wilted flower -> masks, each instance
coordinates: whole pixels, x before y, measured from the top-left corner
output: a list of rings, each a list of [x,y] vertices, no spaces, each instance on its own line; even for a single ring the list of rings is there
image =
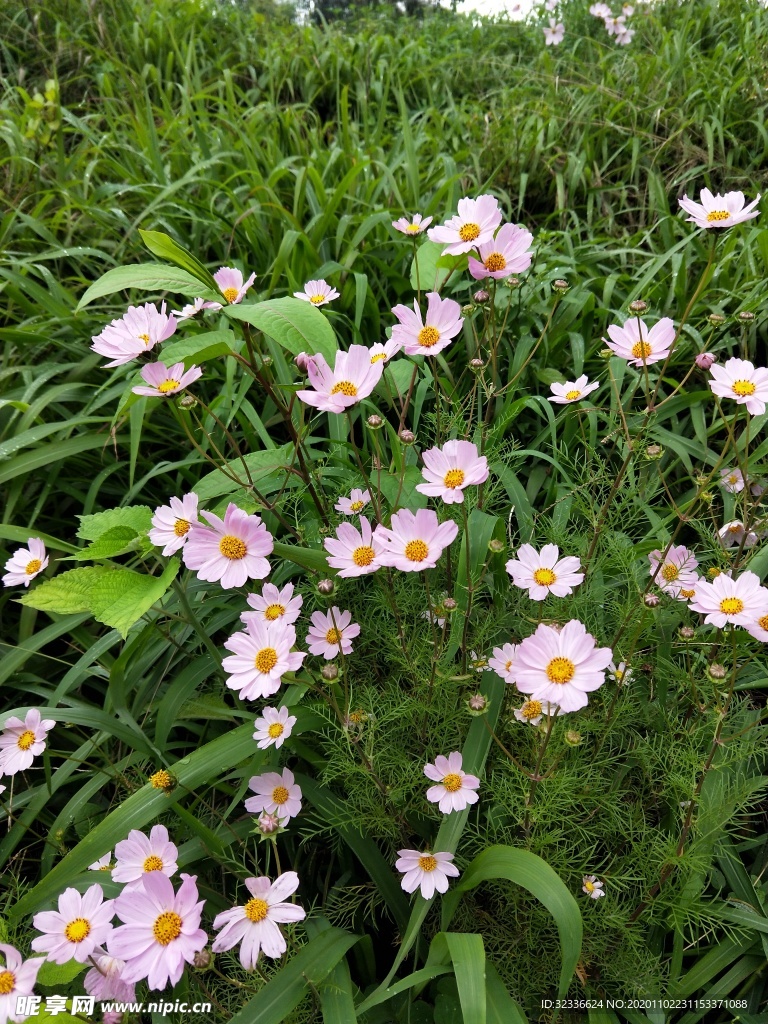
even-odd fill
[[[197,313],[204,309],[211,309],[218,310],[222,308],[222,303],[211,301],[205,301],[202,297],[194,298],[193,303],[185,305],[181,310],[173,310],[172,314],[178,322],[194,317]]]
[[[435,447],[422,452],[424,467],[422,474],[426,482],[416,485],[416,491],[434,497],[439,497],[447,504],[460,503],[464,500],[463,489],[468,486],[478,485],[488,479],[489,472],[487,458],[479,455],[476,445],[464,440],[448,440],[441,448]]]
[[[320,306],[326,304],[340,296],[340,293],[337,291],[324,280],[320,279],[306,282],[303,292],[294,292],[294,297],[310,302],[313,306]]]
[[[514,717],[519,721],[535,726],[539,725],[544,715],[550,716],[559,714],[560,709],[558,705],[545,700],[530,699],[525,701],[521,707],[514,709]]]
[[[279,923],[291,923],[303,920],[307,913],[297,905],[285,901],[299,886],[299,877],[294,871],[280,874],[272,884],[268,877],[248,878],[244,882],[252,897],[242,906],[238,906],[218,914],[213,923],[214,930],[221,929],[212,946],[214,953],[228,950],[240,943],[240,962],[245,970],[255,970],[260,951],[270,958],[280,957],[287,949],[286,941],[279,927]]]
[[[453,854],[446,852],[433,853],[428,850],[422,853],[412,850],[403,849],[398,851],[398,859],[395,866],[404,876],[401,881],[401,888],[410,894],[420,887],[422,898],[431,899],[436,891],[442,893],[447,891],[449,884],[448,877],[459,877],[459,872],[453,863]]]
[[[415,214],[410,220],[406,217],[402,217],[392,222],[392,227],[406,235],[413,236],[421,234],[431,223],[433,219],[431,216],[423,218],[421,214]]]
[[[608,666],[608,675],[610,679],[614,681],[619,685],[628,685],[633,674],[633,670],[627,666],[625,662],[621,661],[616,665],[612,660]]]
[[[442,300],[437,292],[428,292],[427,297],[427,314],[423,320],[418,301],[414,299],[413,308],[400,304],[392,308],[392,312],[399,322],[392,327],[392,339],[402,345],[407,355],[423,355],[434,356],[447,347],[462,328],[461,310],[458,302],[449,298]]]
[[[686,219],[701,228],[726,228],[758,216],[760,211],[755,209],[761,198],[760,194],[746,207],[744,194],[739,191],[728,192],[724,195],[719,194],[713,195],[709,189],[705,188],[700,191],[700,204],[684,195],[679,201],[680,207],[690,216]]]
[[[32,538],[28,539],[26,548],[17,549],[4,565],[6,572],[2,579],[4,586],[21,585],[28,587],[31,581],[48,566],[49,561],[43,541],[39,538]]]
[[[183,361],[168,367],[161,360],[142,367],[141,376],[148,386],[138,386],[131,388],[134,394],[151,397],[164,397],[173,395],[184,389],[202,376],[202,369],[193,364],[185,373]]]
[[[648,555],[650,566],[650,573],[657,586],[674,597],[678,597],[681,589],[688,589],[695,585],[699,575],[695,572],[698,562],[693,552],[681,545],[669,547],[662,564],[662,552],[657,549]]]
[[[757,534],[751,530],[747,532],[743,523],[738,520],[734,520],[723,525],[718,531],[718,538],[720,543],[723,548],[730,548],[736,546],[742,546],[746,548],[751,548],[756,544],[759,538]]]
[[[746,405],[747,411],[752,415],[760,415],[765,412],[768,395],[768,369],[755,367],[750,361],[731,357],[723,366],[715,365],[710,367],[711,376],[710,385],[712,392],[720,397],[732,398],[740,405]]]
[[[501,222],[502,215],[496,197],[486,194],[474,199],[466,197],[458,201],[458,213],[444,224],[430,229],[427,234],[431,241],[446,244],[443,255],[461,255],[491,240],[494,232]]]
[[[587,375],[582,375],[574,382],[567,381],[563,384],[555,382],[549,386],[553,396],[548,396],[548,400],[556,404],[569,404],[580,400],[601,386],[598,382],[589,383]]]

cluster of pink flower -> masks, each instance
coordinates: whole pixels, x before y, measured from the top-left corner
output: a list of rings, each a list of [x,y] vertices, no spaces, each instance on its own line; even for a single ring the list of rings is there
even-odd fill
[[[632,41],[635,31],[628,25],[628,20],[634,13],[634,6],[627,3],[623,4],[620,15],[615,15],[609,5],[603,2],[596,2],[589,8],[590,14],[603,21],[608,35],[613,37],[618,45],[627,45]]]

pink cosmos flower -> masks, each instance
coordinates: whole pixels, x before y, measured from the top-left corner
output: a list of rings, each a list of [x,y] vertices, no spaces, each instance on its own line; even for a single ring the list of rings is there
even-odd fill
[[[380,564],[394,567],[401,570],[414,572],[435,567],[444,549],[454,541],[458,533],[458,525],[450,519],[440,525],[436,512],[420,508],[416,513],[403,509],[392,515],[389,530],[379,524],[373,534],[384,544],[384,551],[377,556]]]
[[[459,871],[452,862],[454,855],[447,852],[432,853],[428,850],[423,852],[403,849],[398,851],[398,859],[395,866],[404,876],[401,881],[401,888],[410,894],[419,888],[424,899],[431,899],[436,891],[442,893],[447,891],[449,884],[448,877],[459,877]]]
[[[97,336],[93,336],[91,349],[101,355],[109,357],[111,361],[103,365],[107,368],[122,365],[151,350],[155,345],[168,339],[175,332],[177,324],[175,317],[166,315],[166,303],[163,302],[159,311],[153,303],[147,303],[142,307],[130,306],[122,318],[116,319]]]
[[[649,330],[644,321],[635,317],[630,317],[623,326],[611,325],[607,329],[611,340],[603,339],[609,347],[620,357],[627,360],[632,366],[641,367],[666,359],[670,353],[675,337],[673,321],[667,317],[661,319]]]
[[[548,396],[548,400],[556,404],[568,404],[579,401],[600,387],[599,382],[589,383],[587,375],[582,375],[573,382],[567,381],[563,384],[555,382],[549,386],[553,396]]]
[[[705,615],[705,622],[722,629],[726,624],[749,626],[764,615],[768,615],[768,589],[761,586],[759,576],[748,570],[735,579],[722,572],[711,582],[702,579],[697,583],[695,598],[689,605],[690,609]]]
[[[698,579],[698,575],[695,571],[698,563],[694,553],[682,545],[670,547],[664,558],[663,564],[659,567],[662,557],[662,552],[658,549],[648,555],[651,576],[655,584],[661,589],[674,597],[678,597],[682,589],[691,589]]]
[[[292,652],[291,648],[296,644],[296,631],[294,626],[279,619],[271,622],[255,617],[248,624],[248,629],[234,634],[228,638],[223,646],[234,654],[223,659],[222,666],[227,674],[226,684],[229,688],[239,692],[240,698],[250,700],[271,696],[279,689],[284,674],[297,671],[306,656],[306,652]]]
[[[170,878],[177,870],[178,851],[176,845],[170,841],[168,830],[164,825],[158,824],[152,827],[149,837],[138,830],[131,830],[127,839],[117,843],[115,849],[116,864],[112,871],[112,880],[123,883],[144,882],[148,875],[159,872]]]
[[[173,310],[172,314],[178,322],[194,317],[199,312],[204,309],[211,309],[218,310],[223,308],[221,303],[210,301],[205,301],[202,297],[194,298],[193,303],[185,305],[181,310]]]
[[[371,496],[368,490],[364,491],[358,488],[353,488],[349,497],[340,497],[334,508],[341,513],[347,515],[357,514],[371,501]]]
[[[739,493],[744,490],[746,482],[741,469],[725,468],[720,470],[720,484],[728,493]]]
[[[255,273],[251,274],[247,281],[244,281],[244,275],[238,268],[222,267],[212,276],[228,304],[239,304],[255,281]]]
[[[463,488],[485,482],[489,475],[487,457],[479,455],[475,444],[462,440],[448,440],[442,448],[436,447],[424,451],[422,455],[424,466],[422,474],[427,483],[418,484],[415,489],[421,493],[440,498],[447,504],[464,502]]]
[[[255,722],[256,730],[252,736],[257,742],[258,748],[265,749],[273,745],[278,750],[290,735],[297,720],[296,716],[290,716],[287,706],[281,706],[279,710],[271,707],[265,707],[262,712],[262,717],[257,718]]]
[[[727,360],[723,366],[713,365],[710,369],[710,388],[715,395],[734,399],[737,404],[746,405],[747,411],[752,415],[759,415],[765,412],[768,399],[768,369],[755,367],[750,361],[737,358],[732,358]]]
[[[289,820],[300,813],[302,793],[300,787],[295,782],[293,773],[287,767],[282,773],[270,772],[257,776],[253,776],[249,781],[249,787],[256,795],[244,801],[246,810],[252,813],[264,811],[275,814],[279,817],[281,825],[285,825]]]
[[[428,237],[431,241],[444,244],[443,255],[461,255],[491,240],[496,229],[501,224],[502,214],[495,197],[486,194],[474,199],[464,197],[458,201],[458,213],[442,225],[429,229]]]
[[[17,549],[4,565],[6,572],[2,579],[4,586],[21,585],[28,587],[31,581],[48,566],[49,561],[43,541],[39,538],[32,538],[28,539],[26,548]]]
[[[495,647],[492,652],[492,655],[488,663],[490,668],[494,670],[505,682],[509,683],[513,682],[510,671],[516,655],[517,649],[517,645],[506,643],[499,647]]]
[[[431,216],[424,218],[419,214],[415,214],[410,220],[406,217],[402,217],[392,222],[392,227],[404,234],[411,236],[419,235],[430,225],[433,219]]]
[[[510,673],[518,689],[524,693],[529,693],[537,700],[546,700],[558,704],[565,713],[575,711],[587,705],[587,693],[598,689],[605,681],[605,670],[612,659],[611,648],[597,648],[595,640],[579,620],[571,620],[559,630],[544,624],[539,625],[534,634],[525,639],[518,647]]]
[[[27,1013],[17,1013],[17,999],[32,995],[39,971],[47,957],[35,957],[25,961],[17,950],[8,944],[0,943],[0,950],[5,960],[5,966],[0,966],[0,1021],[9,1021],[17,1024],[28,1019]]]
[[[742,546],[742,540],[744,548],[750,548],[754,546],[759,539],[757,533],[753,531],[746,531],[745,525],[740,520],[736,520],[724,524],[718,531],[718,538],[719,542],[723,548],[729,548],[737,546]]]
[[[407,306],[399,304],[392,308],[392,312],[399,322],[392,327],[392,339],[402,345],[407,355],[425,355],[434,356],[447,347],[455,336],[461,331],[463,322],[459,303],[451,299],[441,299],[437,292],[431,292],[427,294],[428,305],[426,318],[422,321],[422,314],[416,299],[413,304],[413,311]]]
[[[559,557],[558,545],[546,544],[539,554],[531,544],[524,544],[518,549],[517,558],[507,561],[505,568],[512,577],[514,585],[522,589],[527,589],[529,598],[536,601],[542,601],[551,594],[558,597],[568,596],[573,593],[573,588],[583,582],[584,574],[577,571],[580,567],[580,558],[573,556]]]
[[[59,897],[57,911],[44,911],[33,916],[33,926],[43,934],[32,940],[31,946],[34,951],[46,953],[50,962],[62,964],[74,959],[81,964],[87,962],[97,946],[101,946],[113,930],[114,900],[105,901],[101,885],[93,884],[82,896],[75,888],[68,888]]]
[[[532,260],[530,249],[533,240],[533,236],[530,231],[513,224],[503,224],[497,233],[495,238],[478,246],[480,261],[469,255],[468,268],[471,276],[477,281],[487,278],[502,279],[516,273],[522,273],[530,267]]]
[[[56,725],[55,720],[42,720],[39,709],[29,709],[23,721],[15,716],[7,718],[4,724],[4,730],[0,736],[0,776],[6,775],[10,776],[27,769],[32,765],[34,758],[43,752],[46,746],[47,733]]]
[[[477,802],[479,798],[476,792],[480,785],[480,781],[476,776],[465,774],[462,770],[462,753],[453,751],[447,757],[442,755],[437,756],[434,764],[428,762],[423,769],[425,776],[437,784],[429,788],[426,795],[429,802],[438,803],[440,811],[446,814],[463,810],[468,806]]]
[[[347,610],[341,611],[336,605],[328,612],[315,611],[311,617],[311,624],[306,640],[310,653],[322,656],[327,660],[334,658],[340,651],[346,656],[353,651],[351,640],[360,634],[361,628],[358,624],[351,621],[352,617],[351,612]]]
[[[148,386],[138,386],[132,388],[132,392],[139,395],[153,397],[166,397],[180,392],[202,376],[202,369],[193,364],[185,373],[183,361],[168,367],[162,362],[158,361],[142,367],[141,376]]]
[[[350,578],[372,573],[381,568],[377,558],[383,550],[383,544],[379,538],[374,536],[370,522],[367,518],[359,516],[360,531],[350,523],[342,522],[337,529],[335,537],[326,538],[323,545],[329,553],[327,560],[329,566],[340,570],[338,575],[343,578]]]
[[[88,870],[102,871],[107,871],[111,872],[112,868],[112,852],[110,851],[90,865],[89,865]]]
[[[198,522],[198,496],[193,491],[179,498],[174,496],[169,499],[169,505],[156,507],[152,520],[152,528],[148,535],[151,542],[156,546],[163,546],[162,555],[167,556],[172,555],[186,544],[192,523]]]
[[[384,343],[376,343],[370,347],[369,351],[371,363],[382,362],[386,363],[402,350],[402,342],[395,339],[391,339]]]
[[[606,3],[602,2],[598,2],[591,5],[589,9],[589,13],[594,16],[603,19],[611,16],[611,7]]]
[[[213,923],[214,929],[222,929],[212,944],[213,953],[228,950],[241,943],[240,962],[245,970],[255,970],[260,951],[270,958],[280,957],[286,950],[287,945],[278,924],[298,922],[304,919],[307,913],[300,907],[284,900],[298,888],[299,878],[295,872],[291,871],[280,874],[272,884],[267,877],[246,878],[246,885],[252,897],[244,906],[238,906],[218,914]]]
[[[294,584],[289,582],[281,589],[270,583],[264,583],[261,594],[249,594],[246,599],[248,604],[255,612],[243,612],[240,617],[247,628],[256,619],[268,622],[280,621],[286,625],[293,624],[299,617],[304,598],[300,595],[293,596]]]
[[[604,18],[604,21],[607,33],[614,36],[619,34],[625,30],[626,18],[623,14],[618,16],[610,14]]]
[[[175,985],[181,977],[185,962],[191,963],[207,942],[207,934],[199,928],[204,901],[199,901],[195,877],[182,872],[179,892],[174,892],[173,883],[160,871],[147,875],[141,888],[123,891],[114,901],[116,914],[124,924],[115,928],[107,942],[109,954],[126,962],[121,978],[124,983],[132,983],[146,978],[150,989],[162,989],[169,983]]]
[[[244,585],[248,579],[263,579],[271,571],[266,556],[273,551],[273,539],[259,516],[251,515],[240,509],[233,503],[229,503],[223,520],[209,511],[201,511],[209,526],[192,521],[188,540],[183,552],[183,559],[186,567],[196,571],[199,578],[208,582],[219,582],[223,589],[227,589]]]
[[[370,395],[382,376],[384,365],[383,361],[372,362],[369,349],[360,345],[351,345],[347,352],[341,351],[336,352],[335,367],[331,370],[323,355],[316,355],[308,362],[307,371],[310,383],[314,390],[301,390],[296,393],[300,401],[326,412],[341,413]]]
[[[543,27],[543,31],[545,38],[545,45],[559,45],[563,40],[565,32],[565,27],[562,22],[558,23],[554,18],[549,18],[549,27]]]
[[[616,32],[614,37],[617,44],[619,45],[626,46],[630,44],[635,34],[635,30],[627,26],[623,30]]]
[[[628,685],[634,673],[632,668],[628,667],[625,661],[621,661],[617,664],[611,661],[608,667],[608,677],[620,686],[624,686]]]
[[[331,286],[330,287],[324,279],[308,281],[305,285],[303,292],[294,292],[294,297],[310,302],[313,306],[320,306],[326,304],[340,296],[340,293]]]
[[[590,898],[595,899],[606,896],[603,888],[604,883],[593,875],[583,877],[582,891],[587,894]]]
[[[739,191],[728,192],[724,195],[719,194],[713,195],[709,189],[705,188],[700,191],[700,204],[684,195],[679,201],[680,207],[691,216],[686,219],[701,228],[727,228],[739,223],[759,216],[760,211],[755,209],[761,198],[760,194],[746,207],[744,194]]]
[[[514,709],[514,716],[517,720],[533,726],[538,726],[544,715],[551,716],[560,714],[560,709],[558,705],[545,700],[529,699],[519,708]]]
[[[748,623],[743,624],[748,633],[754,638],[763,643],[768,643],[768,612],[755,617]]]
[[[112,1001],[131,1002],[135,1001],[135,984],[126,983],[122,977],[126,965],[123,960],[112,956],[102,949],[95,949],[91,959],[95,966],[85,975],[83,984],[86,992],[98,1001]]]

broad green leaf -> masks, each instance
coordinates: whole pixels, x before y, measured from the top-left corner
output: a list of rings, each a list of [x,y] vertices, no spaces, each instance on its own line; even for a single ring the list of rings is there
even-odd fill
[[[43,472],[48,476],[51,472],[51,466],[89,451],[106,448],[112,440],[100,435],[87,434],[51,442],[25,452],[13,458],[0,469],[0,485],[20,476],[32,475]],[[123,438],[115,437],[114,442],[119,444]],[[75,472],[76,466],[69,466],[70,471]]]
[[[200,333],[165,343],[162,348],[162,360],[168,366],[178,362],[184,362],[186,368],[193,364],[200,364],[212,359],[227,355],[236,345],[234,333],[228,329],[221,329]]]
[[[47,987],[66,986],[91,965],[87,963],[80,963],[75,960],[71,960],[63,964],[57,964],[47,960],[41,967],[37,976],[37,983]]]
[[[442,255],[445,245],[425,240],[418,245],[416,256],[411,265],[410,280],[412,288],[423,295],[428,292],[439,291],[455,270],[459,271],[467,267],[467,255],[459,256]]]
[[[509,994],[500,976],[491,962],[486,961],[485,967],[486,975],[487,1018],[488,1024],[528,1024],[527,1016],[519,1005]]]
[[[210,287],[206,290],[197,277],[180,268],[161,264],[148,263],[115,268],[108,271],[88,288],[76,307],[76,312],[98,299],[128,289],[146,290],[152,292],[174,292],[189,298],[202,297],[208,300],[220,298],[219,290]]]
[[[482,936],[478,934],[445,932],[437,935],[433,943],[443,940],[453,965],[462,1013],[463,1024],[486,1024],[486,998],[485,953]]]
[[[91,611],[90,597],[92,588],[97,578],[110,570],[102,566],[93,566],[73,569],[60,573],[38,585],[20,598],[20,603],[36,609],[61,614],[70,614],[78,612]]]
[[[220,297],[220,292],[212,276],[205,266],[188,250],[174,241],[170,236],[163,232],[138,229],[145,245],[153,255],[169,262],[188,273]]]
[[[304,352],[323,355],[329,365],[334,366],[337,344],[335,333],[326,316],[309,303],[298,299],[286,297],[248,305],[241,304],[225,307],[224,312],[232,318],[247,322],[272,338],[294,355]]]
[[[90,594],[91,609],[97,621],[116,629],[125,637],[131,626],[141,618],[166,592],[179,570],[180,561],[173,557],[160,577],[137,573],[127,569],[114,570],[102,575],[94,582]]]
[[[243,464],[244,460],[254,486],[259,489],[259,482],[274,473],[285,475],[285,469],[290,463],[294,448],[292,444],[288,443],[278,448],[253,452],[244,455],[243,460],[238,458],[230,461],[221,469],[211,472],[198,481],[193,489],[203,503],[220,496],[230,494],[240,489],[247,489],[250,484]],[[230,479],[236,475],[237,480]]]
[[[140,534],[134,529],[129,526],[114,526],[107,530],[95,541],[79,551],[74,557],[77,561],[110,558],[128,551],[135,547],[140,538]]]
[[[327,554],[324,550],[300,547],[296,545],[292,545],[275,542],[273,552],[276,557],[287,559],[304,568],[331,576],[335,575],[336,570],[329,568],[327,564]]]
[[[114,508],[91,515],[78,516],[80,523],[77,533],[78,538],[94,541],[98,539],[115,527],[128,527],[138,534],[147,532],[151,528],[152,510],[149,506],[141,505]]]
[[[42,540],[47,548],[67,552],[76,552],[76,547],[69,542],[64,541],[35,529],[34,527],[20,527],[7,524],[0,524],[0,539],[12,541],[26,546],[30,537],[36,537]]]
[[[417,485],[425,481],[419,466],[411,465],[405,467],[402,477],[402,488],[400,484],[400,478],[393,474],[382,475],[381,482],[381,490],[389,503],[393,512],[402,507],[414,511],[427,506],[428,502],[428,497],[415,489]]]

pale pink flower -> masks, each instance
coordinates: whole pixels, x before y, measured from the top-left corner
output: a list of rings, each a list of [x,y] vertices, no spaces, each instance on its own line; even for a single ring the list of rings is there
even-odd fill
[[[454,541],[458,533],[458,526],[452,519],[440,524],[436,512],[420,508],[416,513],[403,509],[391,516],[390,529],[378,524],[373,534],[384,544],[384,551],[376,557],[381,564],[405,571],[415,572],[435,567],[444,549]]]
[[[611,16],[611,7],[606,3],[602,2],[598,2],[591,5],[589,9],[590,14],[598,18],[604,19]]]
[[[691,216],[686,219],[701,228],[727,228],[739,223],[759,216],[760,211],[756,208],[761,198],[760,194],[746,207],[744,194],[739,191],[728,192],[724,195],[719,194],[713,195],[709,189],[705,188],[700,191],[700,204],[684,195],[679,201],[680,207]]]
[[[270,696],[279,690],[284,674],[297,671],[306,656],[306,652],[294,652],[290,649],[296,644],[296,631],[294,626],[281,620],[267,621],[254,616],[248,624],[248,629],[234,634],[225,641],[224,646],[234,654],[223,659],[222,666],[227,675],[226,686],[238,692],[242,699],[251,700]]]
[[[286,941],[278,925],[282,923],[293,923],[303,920],[307,914],[302,908],[284,900],[294,893],[299,884],[298,874],[290,870],[278,876],[273,884],[268,877],[248,878],[244,881],[252,898],[243,906],[238,906],[218,914],[213,923],[214,929],[221,929],[212,946],[213,953],[231,949],[240,942],[240,962],[245,970],[255,970],[260,951],[269,958],[277,958],[287,950]]]
[[[429,292],[427,296],[428,305],[426,316],[423,320],[417,299],[413,304],[413,311],[407,306],[399,304],[392,308],[392,312],[399,322],[392,327],[392,339],[402,345],[407,355],[424,355],[433,356],[444,350],[461,330],[463,322],[460,304],[452,299],[441,299],[437,292]]]
[[[393,338],[384,343],[376,343],[370,347],[369,351],[370,355],[370,360],[372,364],[379,362],[386,363],[402,350],[402,342]]]
[[[200,310],[209,309],[219,310],[223,308],[222,303],[210,301],[205,301],[202,297],[194,298],[193,303],[185,305],[181,310],[173,310],[172,314],[178,322],[194,317]]]
[[[699,577],[695,570],[699,564],[693,552],[683,545],[670,546],[659,569],[663,554],[659,549],[655,550],[648,555],[650,566],[650,574],[655,584],[665,592],[677,598],[682,589],[690,590],[695,584]]]
[[[142,888],[123,891],[115,900],[115,913],[124,924],[115,928],[108,940],[108,953],[126,962],[121,978],[125,984],[147,979],[149,989],[162,989],[169,983],[175,985],[182,976],[185,962],[191,963],[207,942],[207,934],[199,927],[204,901],[198,901],[196,877],[182,873],[178,892],[174,892],[172,882],[160,871],[146,876]]]
[[[517,720],[533,726],[538,726],[544,715],[551,716],[555,716],[560,713],[560,709],[558,705],[545,700],[529,699],[524,702],[520,708],[514,709],[514,716]]]
[[[116,864],[112,871],[113,881],[124,883],[145,882],[147,875],[159,872],[169,877],[177,871],[178,848],[170,840],[167,828],[162,823],[153,826],[148,837],[139,830],[131,830],[127,839],[117,843],[115,847]]]
[[[179,498],[174,496],[169,499],[169,505],[157,507],[152,518],[152,528],[148,535],[151,542],[156,546],[163,546],[162,555],[167,556],[172,555],[187,543],[192,523],[198,522],[198,508],[199,498],[193,491]]]
[[[165,397],[176,394],[186,388],[202,376],[202,368],[192,365],[185,373],[183,361],[168,367],[162,362],[158,361],[147,365],[141,369],[141,376],[148,386],[136,386],[131,389],[134,394],[151,397]]]
[[[101,946],[113,930],[112,919],[114,915],[114,900],[105,901],[101,885],[93,884],[82,896],[75,888],[67,888],[59,897],[57,911],[43,911],[33,917],[33,926],[43,934],[32,940],[31,948],[37,952],[46,952],[48,960],[54,963],[63,964],[73,959],[80,963],[85,963],[97,946]]]
[[[256,795],[247,799],[245,803],[246,810],[252,813],[264,811],[278,815],[281,826],[300,813],[302,793],[300,786],[296,784],[293,773],[287,767],[282,773],[270,772],[257,776],[253,776],[249,781],[249,787]]]
[[[768,611],[765,614],[755,615],[749,623],[744,623],[743,626],[752,637],[764,643],[768,643]]]
[[[587,894],[590,898],[595,899],[606,896],[603,888],[604,882],[598,879],[593,875],[583,877],[582,891]]]
[[[636,317],[630,317],[623,326],[611,325],[607,329],[611,340],[603,339],[616,355],[627,360],[633,365],[638,367],[647,366],[668,357],[675,338],[675,332],[673,321],[667,317],[661,319],[649,330],[644,321]]]
[[[632,668],[628,667],[624,661],[621,661],[617,664],[611,661],[608,666],[608,678],[620,685],[628,685],[634,673]]]
[[[425,619],[442,629],[445,626],[447,619],[439,614],[440,608],[434,609],[426,609],[420,613],[420,617]]]
[[[191,570],[195,570],[200,579],[209,582],[219,582],[223,589],[227,589],[244,585],[248,579],[263,579],[271,571],[266,556],[273,551],[273,539],[259,516],[251,515],[240,509],[233,503],[229,503],[223,520],[209,511],[200,512],[209,525],[193,521],[183,553],[184,564]]]
[[[32,995],[40,969],[47,957],[34,957],[25,961],[17,950],[8,944],[0,943],[0,950],[5,960],[5,966],[0,966],[0,1021],[4,1022],[9,1021],[17,1024],[28,1019],[28,1014],[17,1012],[17,999]]]
[[[40,538],[31,537],[27,542],[27,547],[16,550],[4,566],[6,572],[2,579],[4,586],[10,586],[23,584],[27,588],[31,581],[48,566],[49,562],[44,543]]]
[[[718,539],[722,547],[727,549],[737,546],[742,546],[746,548],[750,548],[754,546],[759,539],[757,533],[751,530],[747,532],[744,524],[738,520],[725,523],[718,531]]]
[[[93,336],[91,349],[101,355],[109,357],[111,361],[103,365],[107,368],[122,365],[150,351],[155,345],[166,340],[175,332],[177,324],[175,317],[166,315],[166,303],[163,302],[159,311],[153,303],[147,303],[141,307],[130,306],[122,318],[113,320],[99,335]]]
[[[626,21],[626,17],[623,15],[616,16],[609,14],[604,19],[606,29],[609,35],[617,35],[624,31],[625,31]]]
[[[765,412],[768,399],[768,369],[761,367],[757,368],[750,361],[732,357],[722,366],[716,365],[710,366],[710,388],[715,395],[734,399],[738,405],[746,405],[747,411],[752,415],[759,415]]]
[[[489,667],[495,671],[505,682],[509,683],[513,682],[510,672],[517,650],[517,645],[509,643],[505,643],[500,647],[495,647],[489,660]]]
[[[392,227],[404,234],[411,236],[415,236],[421,234],[431,223],[433,219],[431,216],[424,218],[419,214],[415,214],[410,220],[406,217],[402,217],[392,222]]]
[[[627,26],[621,30],[616,32],[614,37],[617,44],[619,45],[626,46],[630,44],[635,34],[635,30]]]
[[[357,577],[377,571],[380,567],[378,556],[383,550],[383,544],[379,538],[374,536],[370,522],[366,517],[359,516],[360,530],[356,529],[350,522],[343,522],[338,526],[335,537],[329,537],[324,542],[324,547],[329,553],[327,560],[329,566],[340,570],[338,575],[343,578]]]
[[[243,612],[240,617],[248,629],[254,620],[262,620],[269,623],[279,621],[287,625],[295,623],[299,617],[304,598],[300,595],[293,596],[294,590],[294,584],[289,582],[281,589],[270,583],[265,583],[260,594],[249,594],[246,599],[248,604],[254,611]]]
[[[558,545],[546,544],[539,554],[531,544],[522,544],[517,552],[517,558],[507,561],[505,568],[512,578],[514,585],[522,589],[527,589],[529,598],[536,601],[542,601],[551,594],[558,597],[564,597],[573,593],[573,588],[583,581],[584,573],[577,571],[581,568],[580,558],[572,556],[559,557]]]
[[[307,301],[316,307],[326,304],[339,297],[340,293],[331,286],[324,279],[318,280],[311,280],[306,283],[302,292],[294,292],[294,297]]]
[[[380,379],[384,368],[384,361],[372,362],[369,349],[360,345],[351,345],[347,352],[339,350],[336,354],[334,369],[331,370],[323,355],[316,355],[308,362],[307,373],[313,390],[301,390],[295,393],[301,401],[326,412],[341,413],[370,395]]]
[[[111,1001],[132,1002],[136,1000],[135,989],[135,984],[126,983],[122,977],[126,965],[123,960],[109,955],[106,951],[97,948],[92,955],[91,960],[95,965],[85,976],[83,982],[86,993],[94,997],[98,1001]]]
[[[441,448],[435,447],[422,452],[424,467],[422,474],[426,482],[416,485],[416,491],[434,497],[439,497],[447,504],[460,503],[464,501],[463,488],[478,485],[486,481],[489,475],[487,457],[479,455],[475,444],[464,440],[448,440]]]
[[[741,469],[737,468],[725,468],[720,470],[720,484],[728,493],[738,493],[744,490],[746,482]]]
[[[553,17],[549,21],[549,27],[543,27],[543,31],[545,39],[545,45],[559,45],[563,40],[565,32],[565,27],[562,22],[558,23]]]
[[[530,693],[536,700],[546,700],[558,704],[564,712],[572,712],[586,706],[588,702],[587,693],[598,689],[605,681],[605,670],[612,659],[611,648],[597,648],[595,639],[579,620],[571,620],[559,630],[544,624],[539,625],[534,634],[524,639],[518,647],[510,672],[517,687],[522,693]]]
[[[601,386],[598,382],[589,383],[587,375],[582,375],[573,382],[567,381],[563,384],[555,382],[549,386],[553,396],[548,396],[548,400],[556,404],[570,404],[581,400]]]
[[[360,634],[361,628],[358,623],[352,623],[352,613],[347,610],[341,611],[336,605],[328,612],[315,611],[311,617],[311,624],[306,640],[310,653],[323,656],[327,661],[333,658],[341,651],[345,656],[351,653],[353,649],[351,641]]]
[[[56,724],[54,720],[42,720],[39,709],[28,710],[24,720],[14,716],[6,718],[0,738],[0,776],[6,775],[10,776],[27,769],[31,766],[35,758],[45,750],[47,734]]]
[[[428,236],[431,241],[444,244],[443,255],[462,255],[490,240],[501,222],[502,216],[496,197],[486,194],[474,199],[464,197],[458,201],[458,213],[442,225],[429,229]]]
[[[228,304],[237,304],[241,302],[247,292],[254,283],[256,276],[253,272],[245,282],[243,272],[236,268],[222,267],[212,276]]]
[[[727,624],[749,626],[764,615],[768,615],[768,589],[761,586],[759,577],[754,572],[746,571],[735,579],[722,572],[711,582],[700,580],[697,585],[695,598],[689,605],[690,609],[705,615],[705,622],[722,629]]]
[[[349,497],[340,497],[334,508],[341,513],[347,515],[357,514],[371,501],[371,496],[368,490],[364,491],[358,488],[353,488]]]
[[[498,280],[517,273],[522,273],[530,267],[533,257],[530,248],[533,241],[533,233],[523,228],[509,223],[501,226],[494,239],[485,242],[478,246],[479,260],[470,254],[468,261],[469,274],[477,281],[490,277]]]
[[[447,852],[432,853],[428,850],[423,852],[404,849],[398,851],[398,859],[395,866],[404,876],[401,881],[401,888],[410,894],[420,887],[422,898],[431,899],[436,892],[445,893],[449,886],[449,877],[459,877],[459,869],[452,863],[454,855]]]
[[[112,868],[112,853],[109,851],[95,862],[88,866],[88,870],[111,872]]]
[[[463,810],[468,806],[477,802],[479,798],[476,792],[480,785],[480,781],[477,777],[464,773],[462,769],[462,753],[453,751],[447,757],[442,755],[437,756],[434,764],[428,762],[423,769],[425,776],[436,784],[428,789],[426,796],[430,802],[437,803],[440,811],[446,814]]]
[[[290,735],[297,720],[296,716],[291,716],[287,707],[282,705],[279,710],[271,707],[265,707],[262,711],[262,716],[256,719],[255,724],[256,730],[253,735],[259,749],[265,749],[273,745],[278,750]]]

